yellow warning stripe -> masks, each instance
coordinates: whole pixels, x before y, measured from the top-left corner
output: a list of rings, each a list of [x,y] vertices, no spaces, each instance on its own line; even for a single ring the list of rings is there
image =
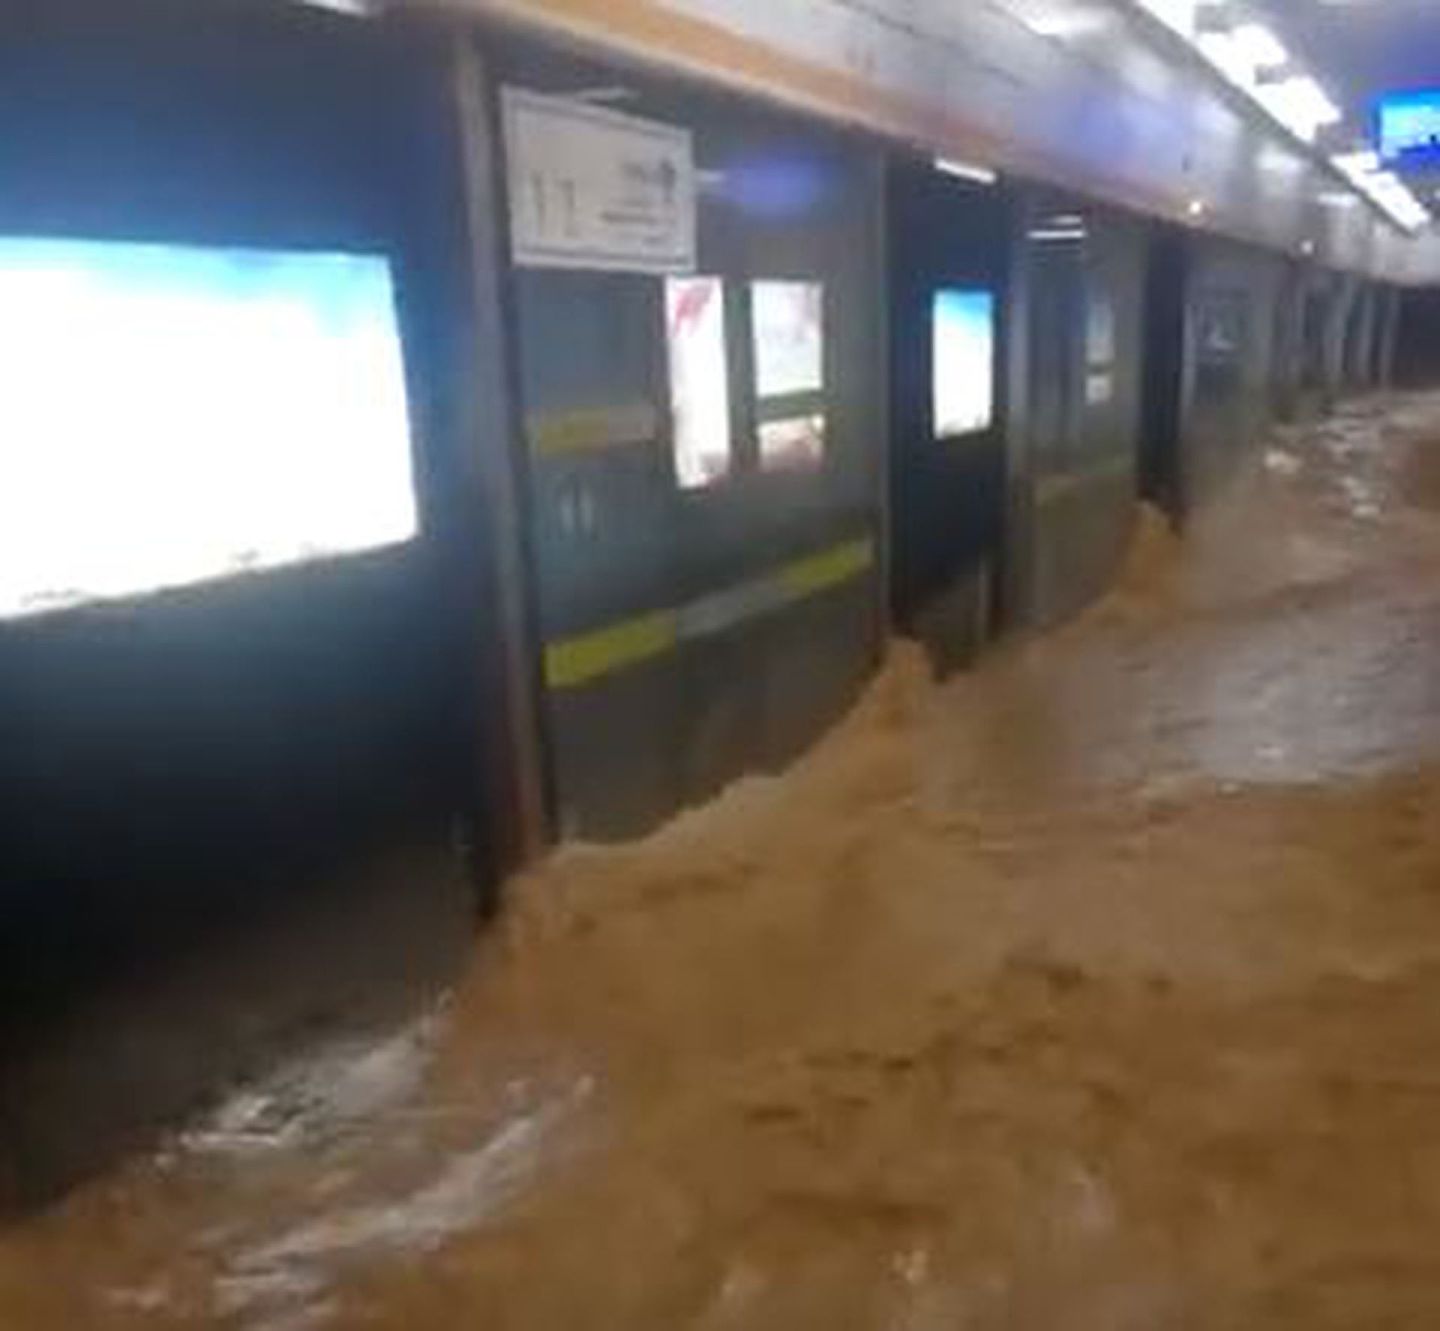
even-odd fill
[[[705,636],[850,581],[872,569],[876,558],[873,538],[854,539],[784,566],[759,579],[709,595],[678,609],[650,613],[547,644],[544,654],[545,681],[551,689],[573,689],[674,650],[681,641]]]
[[[660,413],[651,402],[637,402],[618,406],[532,414],[527,420],[526,431],[532,452],[541,457],[554,457],[573,453],[588,452],[641,443],[655,439],[660,431]]]
[[[786,566],[777,576],[786,591],[797,597],[810,596],[853,579],[867,571],[874,565],[874,542],[868,537],[847,542],[828,550]]]
[[[595,679],[662,654],[672,649],[678,641],[677,618],[674,612],[656,612],[547,645],[544,653],[546,683],[553,689],[577,688]]]

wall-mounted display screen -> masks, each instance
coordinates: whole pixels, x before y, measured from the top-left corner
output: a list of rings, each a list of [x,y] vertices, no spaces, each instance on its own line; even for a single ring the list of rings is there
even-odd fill
[[[227,249],[63,239],[0,238],[0,617],[27,614],[405,541],[417,532],[410,431],[399,328],[389,263],[376,255]]]
[[[935,431],[938,438],[950,438],[990,428],[994,417],[995,339],[995,295],[983,290],[948,288],[935,292],[933,303],[933,386]]]
[[[1377,112],[1379,151],[1382,158],[1389,164],[1420,164],[1440,162],[1440,89],[1394,94],[1379,101]]]
[[[814,282],[767,280],[754,282],[751,289],[756,391],[761,399],[821,392],[824,387],[824,339],[823,284]]]
[[[724,478],[731,469],[732,453],[725,309],[725,284],[718,276],[666,278],[665,293],[675,465],[681,488],[701,488]]]

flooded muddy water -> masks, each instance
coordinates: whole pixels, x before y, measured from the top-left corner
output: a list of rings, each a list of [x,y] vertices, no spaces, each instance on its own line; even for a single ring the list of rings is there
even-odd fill
[[[1107,601],[1056,634],[999,648],[980,669],[937,688],[912,652],[900,647],[858,708],[812,756],[782,779],[748,781],[639,846],[565,849],[521,883],[456,990],[399,1029],[296,1047],[162,1143],[0,1231],[0,1323],[7,1331],[203,1327],[290,1331],[302,1328],[873,1329],[1367,1328],[1440,1326],[1440,530],[1440,398],[1360,404],[1326,424],[1279,434],[1252,472],[1182,543],[1147,516],[1121,584]]]

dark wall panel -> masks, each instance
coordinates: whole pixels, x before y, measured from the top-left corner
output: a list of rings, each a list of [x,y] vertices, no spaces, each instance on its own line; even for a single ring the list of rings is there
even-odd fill
[[[1195,234],[1191,236],[1187,280],[1185,363],[1181,441],[1185,511],[1191,512],[1221,489],[1258,445],[1272,419],[1278,302],[1284,288],[1285,269],[1278,258]]]
[[[201,910],[214,881],[269,876],[279,867],[397,836],[437,835],[466,799],[470,733],[467,574],[459,567],[460,531],[476,517],[459,509],[462,327],[464,271],[443,78],[425,44],[388,29],[216,4],[200,24],[189,5],[94,6],[51,3],[7,9],[0,49],[0,233],[379,251],[392,258],[400,289],[424,535],[405,547],[0,625],[0,794],[7,928],[24,937],[40,915],[103,935],[116,920],[139,912],[144,890],[166,891]]]
[[[1410,289],[1402,292],[1395,351],[1395,377],[1397,385],[1406,388],[1425,388],[1440,384],[1440,289]]]
[[[1133,476],[1119,473],[1055,479],[1041,485],[1037,500],[1041,538],[1037,543],[1034,572],[1036,602],[1048,622],[1056,622],[1082,609],[1108,592],[1128,550],[1136,515],[1136,496]]]
[[[1303,389],[1304,369],[1304,298],[1308,276],[1307,269],[1302,264],[1286,261],[1281,267],[1273,308],[1270,402],[1272,415],[1280,421],[1291,422],[1299,420],[1304,413]]]
[[[855,700],[871,675],[878,629],[873,585],[865,581],[856,581],[805,600],[786,614],[772,617],[755,626],[765,640],[760,646],[766,663],[761,683],[760,708],[761,767],[775,773],[800,757]]]
[[[1147,233],[1139,222],[1066,196],[1046,192],[1038,195],[1022,242],[1030,274],[1030,359],[1028,379],[1033,506],[1032,615],[1039,625],[1061,621],[1100,595],[1110,584],[1124,554],[1133,523],[1140,478]]]

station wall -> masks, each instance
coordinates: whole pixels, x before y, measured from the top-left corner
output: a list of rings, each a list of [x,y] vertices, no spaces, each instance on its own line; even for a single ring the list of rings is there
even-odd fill
[[[969,186],[937,171],[928,157],[701,84],[498,31],[438,31],[218,8],[212,26],[187,24],[158,2],[109,19],[66,2],[0,53],[0,110],[17,130],[0,141],[0,232],[370,250],[390,257],[398,279],[414,420],[421,535],[401,548],[0,625],[0,784],[12,897],[38,903],[119,897],[126,884],[166,884],[175,891],[374,840],[448,837],[455,820],[495,804],[493,681],[507,652],[533,675],[542,706],[506,719],[541,736],[550,836],[613,839],[639,834],[747,772],[779,770],[842,715],[878,662],[892,621],[962,661],[996,624],[1055,624],[1103,593],[1123,557],[1142,492],[1183,516],[1221,490],[1274,415],[1300,414],[1380,375],[1386,320],[1383,299],[1323,270],[1025,181]],[[698,181],[698,267],[685,275],[508,264],[501,102],[506,88],[607,106],[692,133]],[[935,393],[935,297],[942,291],[993,296],[992,412],[943,440]],[[508,512],[482,474],[502,456],[518,476],[514,565],[504,572],[488,538]],[[689,391],[708,392],[707,444],[692,447]],[[479,74],[474,104],[454,101],[457,50]],[[466,134],[500,146],[479,164]],[[781,369],[773,366],[775,337],[794,341]],[[474,275],[500,257],[493,292]],[[502,591],[527,614],[501,617]],[[720,379],[695,389],[703,361]]]

